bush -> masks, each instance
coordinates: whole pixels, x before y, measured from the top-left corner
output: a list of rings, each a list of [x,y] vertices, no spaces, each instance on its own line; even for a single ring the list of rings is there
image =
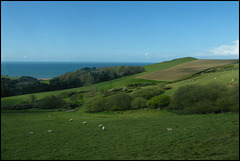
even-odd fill
[[[164,93],[164,90],[160,88],[156,87],[145,87],[147,88],[143,88],[134,92],[133,95],[136,97],[142,97],[146,99],[149,99],[153,97],[161,94]]]
[[[134,109],[144,108],[146,106],[147,100],[144,98],[140,97],[136,97],[131,103],[131,107]]]
[[[109,110],[114,110],[112,111],[119,110],[124,110],[131,109],[131,102],[133,99],[134,98],[130,95],[126,93],[117,93],[119,94],[112,95],[108,97],[107,96],[106,102]]]
[[[156,83],[130,83],[132,84],[127,84],[127,87],[130,88],[134,88],[146,86],[157,85]]]
[[[108,97],[96,97],[88,100],[84,105],[86,108],[88,112],[94,112],[109,111],[124,110],[131,109],[131,102],[133,98],[132,96],[126,93],[117,93],[119,94],[112,95]]]
[[[106,104],[106,98],[102,97],[96,97],[98,98],[93,98],[88,100],[88,101],[84,103],[84,105],[86,108],[88,112],[101,112],[107,110],[108,110]]]
[[[74,108],[79,106],[82,105],[83,101],[83,95],[77,93],[70,96],[70,102],[71,100],[70,104],[71,108]]]
[[[164,90],[166,88],[166,84],[165,83],[161,83],[158,85],[158,89],[159,88]]]
[[[39,102],[39,106],[37,107],[44,109],[57,109],[68,108],[69,106],[69,104],[65,101],[58,97],[51,95],[52,96],[47,96],[42,99]]]
[[[239,111],[239,85],[235,85],[235,86],[231,88],[227,88],[225,85],[218,83],[209,83],[211,84],[203,85],[197,85],[195,84],[183,86],[178,89],[174,94],[172,98],[172,100],[168,109],[179,110],[184,110],[188,112],[197,113],[214,113],[227,112],[231,111],[234,112]]]
[[[229,112],[227,111],[235,112],[239,112],[239,84],[233,84],[233,86],[228,90],[220,97],[216,100],[216,106],[219,108],[215,110],[218,112]]]
[[[147,101],[147,106],[151,108],[156,108],[160,107],[158,108],[163,108],[169,105],[171,100],[171,97],[166,95],[158,95],[160,96],[156,96]]]

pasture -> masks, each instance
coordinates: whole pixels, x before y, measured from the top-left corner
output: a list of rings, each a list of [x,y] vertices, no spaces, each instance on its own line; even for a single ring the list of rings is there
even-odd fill
[[[140,76],[139,78],[152,80],[165,81],[173,81],[185,76],[187,76],[193,74],[202,70],[217,66],[225,65],[234,63],[237,60],[223,60],[205,59],[200,59],[202,60],[197,60],[184,63],[171,67],[166,69],[153,72]]]
[[[6,160],[76,160],[91,159],[95,160],[99,159],[104,160],[138,159],[147,160],[173,160],[177,159],[186,160],[213,159],[218,160],[220,159],[239,160],[239,114],[233,113],[216,114],[194,115],[181,115],[171,112],[146,109],[137,110],[118,112],[86,113],[83,109],[75,112],[54,112],[32,113],[1,113],[1,159]],[[101,130],[97,125],[102,124],[106,127],[105,131]],[[81,124],[84,120],[88,123],[85,125]],[[53,129],[52,133],[45,132]],[[168,131],[167,128],[172,128],[172,131]],[[70,123],[69,119],[74,119]],[[34,132],[34,134],[29,134],[29,132]]]

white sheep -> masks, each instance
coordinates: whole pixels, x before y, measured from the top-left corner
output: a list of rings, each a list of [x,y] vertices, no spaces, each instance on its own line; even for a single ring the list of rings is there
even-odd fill
[[[72,119],[68,120],[71,122],[74,120]]]
[[[103,125],[102,130],[105,130],[105,126],[104,127]]]
[[[99,127],[102,127],[104,125],[100,124]]]
[[[52,130],[48,130],[49,131],[46,131],[50,133],[54,131]]]
[[[174,129],[170,128],[167,128],[168,131],[172,131]]]
[[[84,124],[86,124],[86,122],[81,123]]]
[[[215,79],[217,79],[216,77]]]

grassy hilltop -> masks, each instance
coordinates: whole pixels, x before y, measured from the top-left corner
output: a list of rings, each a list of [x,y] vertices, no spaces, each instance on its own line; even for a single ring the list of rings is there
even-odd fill
[[[239,113],[199,114],[186,114],[171,111],[146,108],[142,109],[134,110],[101,112],[97,113],[88,113],[83,105],[79,110],[67,112],[48,110],[31,109],[16,113],[1,113],[1,156],[3,160],[15,160],[20,159],[29,160],[49,160],[53,159],[74,160],[82,160],[86,159],[97,160],[119,160],[124,159],[149,160],[203,160],[207,159],[216,160],[239,160]],[[223,64],[232,66],[228,68],[215,68],[207,69],[213,71],[208,73],[202,69],[175,81],[160,81],[144,79],[139,79],[144,75],[173,68],[186,63],[192,63],[199,60],[189,57],[145,66],[145,72],[109,81],[96,84],[92,86],[47,92],[35,93],[34,95],[39,99],[51,95],[61,95],[65,92],[78,92],[85,91],[84,98],[87,100],[91,98],[91,92],[107,90],[120,87],[125,87],[129,84],[142,83],[157,83],[152,87],[156,87],[162,83],[166,83],[173,88],[164,92],[167,96],[172,96],[180,87],[191,84],[202,85],[213,82],[217,82],[223,84],[239,83],[239,64],[235,63]],[[21,101],[28,100],[31,94],[14,96],[1,99],[1,105],[12,103],[20,103]],[[106,128],[104,131],[97,126],[102,123]],[[48,134],[47,130],[54,130]],[[172,131],[168,131],[167,128],[172,128]],[[64,99],[69,102],[69,97]],[[72,123],[68,119],[73,119]],[[86,121],[86,125],[81,124]],[[35,132],[30,135],[29,132]]]

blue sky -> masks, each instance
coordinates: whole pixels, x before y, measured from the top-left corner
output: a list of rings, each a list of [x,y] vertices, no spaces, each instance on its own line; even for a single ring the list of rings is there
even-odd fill
[[[182,57],[190,56],[202,59],[239,59],[239,1],[203,1],[191,2],[177,1],[173,2],[167,1],[111,1],[84,1],[31,1],[17,1],[13,2],[9,1],[1,1],[1,61],[80,61],[117,62],[159,62]]]

